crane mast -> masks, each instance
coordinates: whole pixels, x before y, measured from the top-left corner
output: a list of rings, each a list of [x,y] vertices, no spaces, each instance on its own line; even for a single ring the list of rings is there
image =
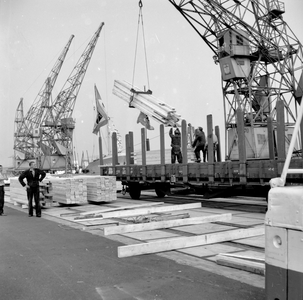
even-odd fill
[[[62,66],[74,36],[72,34],[67,43],[56,62],[49,74],[38,94],[30,108],[27,113],[25,117],[22,117],[22,121],[18,121],[18,125],[15,132],[14,149],[16,151],[19,153],[23,153],[25,158],[29,159],[33,159],[39,155],[39,146],[40,128],[40,124],[47,107],[49,107],[49,104],[52,91]],[[17,110],[18,111],[20,107],[20,102]],[[23,101],[22,103],[22,111],[23,109]]]
[[[277,102],[283,103],[285,119],[287,141],[291,135],[296,118],[296,112],[303,95],[303,77],[302,73],[303,65],[302,45],[284,20],[283,15],[285,11],[284,3],[275,0],[169,0],[205,42],[213,52],[214,62],[220,66],[222,81],[223,103],[225,115],[226,143],[226,159],[237,159],[237,110],[241,108],[244,118],[246,146],[246,152],[247,158],[268,158],[269,154],[267,149],[268,135],[267,129],[269,120],[273,122],[274,131],[277,121]]]
[[[67,80],[60,92],[46,112],[41,123],[41,147],[44,157],[58,156],[65,157],[67,162],[67,168],[70,170],[73,150],[73,131],[75,127],[75,123],[72,117],[72,115],[78,94],[94,50],[104,23],[102,22],[90,41]]]
[[[17,107],[15,116],[14,125],[14,145],[18,145],[22,143],[22,139],[23,137],[24,136],[20,135],[21,129],[21,127],[24,123],[24,117],[23,102],[23,98],[21,98]],[[17,151],[14,146],[15,152],[14,150],[15,163],[17,159],[23,159],[25,158],[25,154],[22,152]]]

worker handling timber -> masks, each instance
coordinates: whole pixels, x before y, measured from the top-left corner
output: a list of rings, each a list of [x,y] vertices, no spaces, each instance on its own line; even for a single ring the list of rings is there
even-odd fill
[[[194,152],[196,157],[196,162],[201,162],[200,152],[202,151],[203,153],[206,141],[205,134],[202,127],[197,127],[199,128],[195,130],[195,136],[194,143],[193,141],[192,147],[196,147],[195,148]],[[204,161],[205,163],[205,160]]]
[[[209,135],[209,138],[211,138],[213,143],[213,154],[214,162],[216,162],[216,155],[218,144],[218,139],[215,133],[212,130],[212,134]],[[206,140],[205,149],[204,147],[203,156],[204,162],[206,161],[206,157],[208,161],[208,140]]]
[[[41,208],[39,196],[39,182],[40,182],[45,178],[46,174],[46,173],[38,168],[35,168],[36,166],[35,162],[30,162],[29,164],[30,168],[22,173],[19,177],[19,181],[23,187],[25,187],[27,193],[29,213],[29,217],[33,217],[33,202],[32,204],[33,197],[35,202],[36,217],[41,217]],[[26,178],[27,182],[27,184],[23,183],[25,178]]]
[[[182,159],[181,144],[181,134],[179,129],[177,127],[175,130],[173,135],[173,128],[171,128],[169,132],[169,134],[171,138],[171,162],[173,165],[176,161],[177,158],[178,162],[178,163],[182,163]]]
[[[7,180],[7,177],[5,173],[3,173],[3,168],[1,164],[0,167],[0,216],[5,216],[4,211],[4,199],[5,193],[4,189],[5,185],[4,180]]]

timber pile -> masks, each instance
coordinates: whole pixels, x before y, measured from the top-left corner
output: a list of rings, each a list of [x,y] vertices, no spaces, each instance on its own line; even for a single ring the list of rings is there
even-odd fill
[[[25,189],[20,183],[17,176],[16,177],[10,178],[10,200],[16,205],[28,205],[27,194]],[[50,184],[50,180],[46,178],[45,178],[42,183],[39,184],[40,188],[40,200],[41,204],[48,206],[52,206],[52,200],[48,193],[48,191]]]
[[[21,204],[26,205],[28,204],[27,195],[25,188],[21,185],[18,179],[18,177],[12,177],[14,178],[10,178],[10,200],[16,205]]]
[[[87,197],[88,201],[93,202],[111,202],[118,199],[117,198],[116,177],[112,176],[77,176],[77,178],[81,179],[86,183],[87,189]]]
[[[50,179],[52,188],[53,200],[59,203],[66,204],[76,204],[87,203],[87,187],[83,179],[75,177],[71,177],[61,178],[53,177]]]
[[[172,228],[177,227],[197,225],[215,222],[229,221],[233,218],[230,213],[197,217],[192,217],[187,213],[176,215],[170,215],[166,213],[182,210],[196,209],[201,207],[201,203],[193,203],[189,204],[173,205],[166,206],[160,205],[148,207],[123,207],[107,210],[83,213],[74,219],[86,226],[90,226],[107,225],[103,228],[104,235],[127,234]],[[156,253],[167,251],[176,250],[214,244],[259,236],[264,236],[265,231],[263,226],[252,226],[248,228],[234,228],[230,230],[225,230],[217,232],[211,232],[203,234],[191,236],[184,236],[156,239],[149,240],[143,243],[127,245],[118,247],[118,258],[127,257],[145,254]],[[221,254],[216,257],[218,264],[232,267],[259,274],[264,275],[264,262],[256,259],[252,261],[245,260],[238,257],[226,257]],[[112,224],[113,226],[108,223],[108,219],[120,220],[119,224]],[[134,224],[130,224],[130,218],[134,219]]]

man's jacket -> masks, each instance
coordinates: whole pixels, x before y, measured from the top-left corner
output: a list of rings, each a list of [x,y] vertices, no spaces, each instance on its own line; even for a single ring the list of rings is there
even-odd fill
[[[20,184],[24,187],[26,185],[24,182],[25,177],[27,181],[27,185],[30,187],[38,187],[40,182],[45,178],[46,174],[45,172],[37,168],[35,168],[34,171],[34,177],[31,170],[29,169],[25,171],[19,176],[19,180]]]

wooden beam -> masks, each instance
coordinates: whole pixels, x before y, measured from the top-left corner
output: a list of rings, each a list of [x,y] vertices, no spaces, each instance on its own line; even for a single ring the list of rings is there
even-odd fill
[[[251,256],[241,255],[242,254],[228,253],[220,253],[217,255],[231,257],[240,259],[253,261],[262,263],[263,262],[264,264],[265,260],[265,257],[263,258]]]
[[[163,205],[165,203],[163,202],[151,202],[153,203],[138,204],[126,206],[120,207],[111,208],[100,210],[98,210],[87,212],[78,213],[78,215],[83,216],[101,214],[105,212],[116,211],[123,210],[127,210],[131,209],[138,208],[146,207]]]
[[[130,165],[133,165],[134,163],[134,137],[133,132],[130,131],[129,134],[129,139],[130,155]]]
[[[112,166],[116,166],[118,163],[118,158],[117,141],[117,134],[118,133],[114,132],[112,134]]]
[[[160,126],[160,164],[163,165],[165,164],[165,139],[164,126],[162,123]]]
[[[265,274],[265,263],[263,262],[258,262],[241,259],[233,257],[229,257],[222,255],[218,255],[217,254],[216,259],[217,264],[234,268],[247,271],[252,273],[259,274],[264,276]]]
[[[246,229],[239,229],[227,231],[213,233],[195,236],[185,237],[180,237],[167,239],[163,239],[146,243],[123,246],[118,247],[118,256],[119,258],[151,253],[155,253],[165,251],[194,247],[222,242],[238,239],[246,238],[255,236],[264,235],[265,231],[264,225],[263,227],[250,228]]]
[[[227,214],[215,215],[199,217],[185,219],[169,220],[162,221],[158,222],[143,223],[139,224],[133,224],[123,225],[112,227],[108,227],[104,228],[104,235],[121,234],[131,232],[135,232],[151,230],[159,229],[168,228],[187,225],[191,225],[207,223],[220,221],[224,221],[231,220],[233,214],[229,213]]]
[[[142,165],[145,166],[146,164],[146,128],[141,128],[141,145],[142,161]]]
[[[157,207],[143,208],[139,209],[129,210],[110,212],[106,212],[97,216],[100,218],[118,218],[132,216],[137,216],[147,214],[157,213],[162,212],[175,211],[192,209],[201,207],[201,203],[191,203],[189,204],[173,205]],[[78,221],[81,222],[81,220]]]

